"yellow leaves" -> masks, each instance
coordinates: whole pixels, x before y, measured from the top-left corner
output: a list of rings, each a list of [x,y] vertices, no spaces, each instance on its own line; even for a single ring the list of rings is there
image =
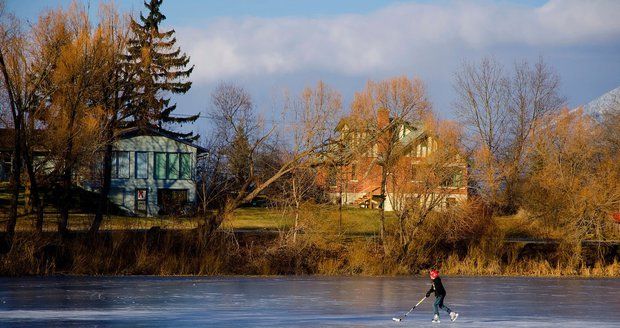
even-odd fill
[[[43,75],[47,79],[46,92],[49,96],[44,113],[41,117],[46,130],[50,136],[47,140],[47,146],[55,156],[62,156],[62,161],[78,162],[86,158],[100,146],[102,125],[106,111],[100,106],[102,87],[110,82],[111,63],[115,62],[117,53],[113,47],[117,33],[109,23],[115,20],[113,13],[105,13],[101,24],[94,28],[84,7],[74,4],[67,10],[50,11],[43,15],[33,29],[32,45],[35,51],[33,52],[41,67],[48,66],[49,74]]]
[[[526,200],[531,210],[557,225],[565,227],[578,234],[600,233],[600,226],[605,217],[620,200],[620,194],[614,191],[620,189],[620,180],[617,173],[616,154],[606,147],[602,147],[599,141],[601,134],[600,127],[579,109],[574,111],[565,110],[552,117],[545,118],[545,122],[533,139],[532,170],[526,185],[527,196]]]

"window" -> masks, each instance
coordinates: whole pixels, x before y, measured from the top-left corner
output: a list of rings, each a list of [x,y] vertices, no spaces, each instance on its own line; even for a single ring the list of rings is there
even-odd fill
[[[135,152],[135,178],[140,179],[146,179],[148,176],[148,153],[146,152]]]
[[[191,154],[187,153],[182,153],[180,158],[180,179],[184,179],[186,180],[191,179],[192,175],[191,164]]]
[[[130,165],[129,152],[123,151],[117,151],[113,152],[112,161],[112,178],[117,179],[128,179],[130,175]]]
[[[429,139],[425,138],[418,147],[418,157],[426,157],[429,153],[428,144],[428,140]]]
[[[192,172],[191,153],[155,153],[154,162],[154,175],[155,179],[183,179],[187,180],[192,178]]]
[[[453,177],[453,187],[462,187],[463,185],[463,179],[462,172],[458,171],[460,172],[456,172]]]
[[[157,179],[166,179],[166,166],[167,158],[166,153],[155,153],[154,160],[154,178]]]
[[[351,163],[351,180],[356,181],[357,181],[357,166],[354,162],[352,165]]]
[[[170,179],[179,179],[179,154],[177,153],[168,153],[167,172],[167,178]]]
[[[441,185],[444,187],[462,187],[462,172],[458,171],[457,171],[448,176],[443,180]]]

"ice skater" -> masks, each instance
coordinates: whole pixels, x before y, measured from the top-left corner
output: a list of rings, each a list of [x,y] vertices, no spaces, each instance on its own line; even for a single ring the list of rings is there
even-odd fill
[[[439,309],[442,309],[449,313],[451,321],[455,321],[458,317],[458,313],[452,311],[444,304],[444,300],[446,295],[446,291],[442,284],[441,279],[439,276],[439,272],[435,269],[430,270],[430,277],[432,281],[432,286],[426,294],[426,298],[430,296],[431,292],[435,291],[434,292],[436,298],[434,304],[434,316],[432,322],[435,323],[439,323]]]

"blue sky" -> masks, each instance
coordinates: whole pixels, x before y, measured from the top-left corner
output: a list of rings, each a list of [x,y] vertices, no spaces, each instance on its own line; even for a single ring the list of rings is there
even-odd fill
[[[175,28],[182,50],[188,53],[196,67],[192,78],[194,85],[188,94],[176,97],[180,113],[205,112],[209,102],[209,93],[219,81],[230,81],[243,85],[251,92],[259,109],[267,116],[272,115],[274,104],[285,88],[295,92],[321,79],[342,92],[347,106],[355,91],[360,90],[368,79],[380,79],[396,75],[419,76],[425,83],[435,110],[444,118],[454,118],[451,103],[455,100],[451,82],[454,72],[464,60],[477,60],[484,56],[492,56],[507,65],[523,59],[534,61],[540,56],[557,69],[562,79],[562,91],[571,107],[583,104],[620,85],[620,1],[606,0],[457,1],[319,0],[230,0],[212,1],[190,0],[164,0],[163,12],[167,17],[166,25]],[[8,7],[20,17],[34,22],[40,11],[50,7],[67,6],[70,0],[8,0]],[[136,13],[143,9],[141,0],[116,1],[122,10]],[[98,1],[90,0],[92,11],[96,11]],[[195,127],[202,130],[206,121]]]
[[[163,5],[163,9],[171,24],[195,21],[202,21],[214,18],[228,16],[233,17],[244,16],[273,17],[290,16],[312,17],[354,13],[361,14],[368,13],[394,3],[400,3],[408,1],[382,0],[166,0]],[[43,9],[61,6],[66,7],[73,0],[8,0],[9,8],[22,17],[36,18],[39,12]],[[144,0],[119,0],[115,1],[123,10],[142,10]],[[530,6],[543,4],[545,0],[517,0],[509,1],[500,1],[506,3],[519,3]],[[81,3],[90,4],[94,7],[99,2],[95,0],[85,0]],[[419,3],[444,3],[448,1],[415,1]]]

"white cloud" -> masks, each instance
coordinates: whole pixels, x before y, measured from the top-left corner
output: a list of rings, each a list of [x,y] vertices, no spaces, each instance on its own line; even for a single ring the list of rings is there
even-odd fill
[[[540,7],[534,8],[504,3],[474,2],[444,2],[437,4],[401,3],[364,15],[344,15],[316,18],[291,17],[277,18],[261,18],[251,17],[218,19],[201,28],[179,28],[177,33],[183,49],[189,53],[196,67],[192,80],[199,82],[210,82],[241,77],[263,77],[273,74],[319,71],[352,76],[392,71],[466,50],[482,51],[494,47],[508,46],[543,47],[560,47],[620,43],[620,1],[606,1],[552,0]]]

